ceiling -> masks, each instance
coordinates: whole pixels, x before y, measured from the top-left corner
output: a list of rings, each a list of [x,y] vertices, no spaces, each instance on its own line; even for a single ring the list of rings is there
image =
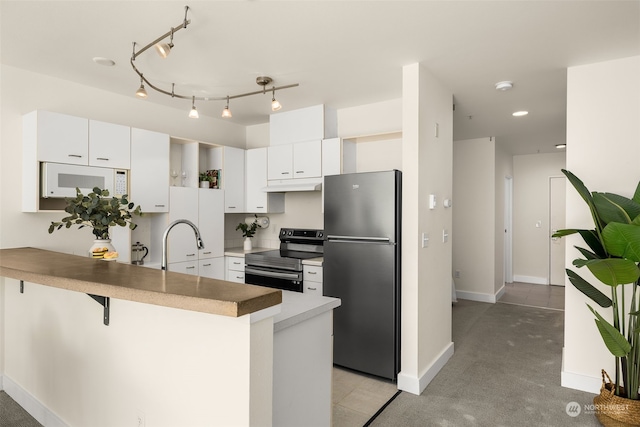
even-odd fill
[[[263,1],[9,1],[1,0],[1,63],[132,97],[141,82],[130,66],[134,40],[138,49],[182,23],[185,3],[189,5],[189,27],[175,34],[172,54],[164,61],[151,49],[137,57],[135,64],[151,82],[169,91],[175,82],[175,93],[205,97],[218,97],[260,90],[254,79],[259,76],[271,76],[277,86],[299,83],[299,87],[275,92],[285,111],[323,103],[338,109],[400,98],[402,94],[402,66],[419,62],[454,93],[454,140],[493,136],[510,154],[553,153],[555,145],[565,141],[567,67],[640,55],[640,1]],[[271,93],[231,100],[232,121],[245,126],[269,121]],[[187,114],[192,102],[149,91],[149,97],[140,103],[159,103],[176,108],[176,114]],[[196,102],[200,114],[218,118],[225,101]],[[495,90],[495,82],[513,80],[513,89],[504,92]],[[113,67],[98,65],[91,59],[101,56],[116,61]],[[528,116],[517,118],[510,114],[517,110],[528,110]]]

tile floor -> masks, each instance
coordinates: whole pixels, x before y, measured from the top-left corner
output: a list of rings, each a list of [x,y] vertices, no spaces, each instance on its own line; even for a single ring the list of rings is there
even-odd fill
[[[505,292],[498,302],[539,307],[558,310],[564,310],[565,290],[565,286],[544,285],[515,282],[505,284]]]
[[[333,367],[333,391],[332,395],[333,407],[332,427],[362,427],[397,391],[397,386],[393,382],[359,374],[341,368]]]

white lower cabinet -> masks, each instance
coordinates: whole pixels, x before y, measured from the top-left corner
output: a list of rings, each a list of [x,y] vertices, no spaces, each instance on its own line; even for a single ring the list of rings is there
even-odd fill
[[[323,295],[323,271],[321,266],[303,265],[303,287],[304,285],[303,293],[314,295]]]
[[[200,260],[198,266],[198,276],[221,280],[225,280],[225,257],[218,257],[205,259]]]
[[[187,274],[194,275],[198,275],[198,268],[197,261],[187,261],[185,262],[180,262],[168,263],[168,271]]]
[[[240,283],[244,283],[245,279],[245,274],[244,270],[245,266],[245,261],[243,257],[238,257],[226,256],[226,267],[225,280],[232,282]]]

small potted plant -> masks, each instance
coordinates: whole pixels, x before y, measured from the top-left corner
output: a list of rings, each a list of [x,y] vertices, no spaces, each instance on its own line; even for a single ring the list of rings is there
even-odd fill
[[[258,220],[257,215],[254,214],[255,220],[249,224],[245,221],[238,224],[235,230],[241,230],[244,238],[245,238],[243,248],[245,250],[252,250],[252,244],[251,239],[255,234],[258,228],[262,228],[260,224],[258,224]]]
[[[200,188],[209,188],[211,187],[212,177],[206,172],[204,172],[199,174]]]
[[[58,222],[51,222],[48,230],[49,234],[64,227],[69,229],[73,225],[78,225],[78,229],[90,226],[95,237],[94,244],[89,251],[89,255],[94,258],[117,259],[117,253],[111,244],[109,228],[115,226],[129,227],[132,231],[138,226],[132,222],[132,215],[141,215],[140,206],[134,207],[134,203],[128,201],[126,194],[121,197],[109,197],[109,191],[94,187],[90,193],[83,195],[79,188],[76,188],[76,198],[65,198],[67,205],[64,210],[70,215],[63,218]]]
[[[588,248],[576,247],[582,256],[572,261],[576,268],[586,267],[596,279],[610,291],[609,297],[571,269],[565,270],[570,282],[580,291],[601,307],[610,311],[612,323],[589,304],[588,309],[593,313],[596,325],[606,347],[615,358],[614,380],[610,379],[607,373],[602,369],[602,385],[600,394],[594,398],[597,419],[604,425],[639,425],[640,421],[640,221],[640,182],[636,188],[635,194],[630,198],[611,193],[590,192],[583,182],[570,172],[562,170],[570,182],[589,207],[593,221],[593,229],[570,229],[557,231],[552,237],[561,237],[577,233],[581,236]]]

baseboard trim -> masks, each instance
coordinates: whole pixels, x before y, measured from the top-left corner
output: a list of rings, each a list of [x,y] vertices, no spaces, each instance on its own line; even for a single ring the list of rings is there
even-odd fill
[[[5,392],[22,407],[34,418],[42,425],[48,427],[70,427],[65,422],[28,392],[10,378],[6,376],[0,376],[0,384]]]
[[[435,359],[431,365],[427,367],[419,377],[417,377],[400,372],[397,381],[397,386],[399,390],[405,391],[416,395],[420,395],[437,374],[444,366],[454,353],[454,343],[450,342]]]
[[[515,283],[516,282],[530,283],[533,284],[547,285],[549,284],[548,279],[545,277],[528,276],[520,275],[514,275],[513,279]]]
[[[602,383],[602,378],[589,376],[572,372],[566,371],[564,365],[565,356],[563,347],[562,354],[561,383],[562,388],[563,387],[574,389],[595,394],[599,394]]]
[[[480,302],[493,303],[497,303],[496,295],[468,291],[456,290],[457,298],[462,299]]]

